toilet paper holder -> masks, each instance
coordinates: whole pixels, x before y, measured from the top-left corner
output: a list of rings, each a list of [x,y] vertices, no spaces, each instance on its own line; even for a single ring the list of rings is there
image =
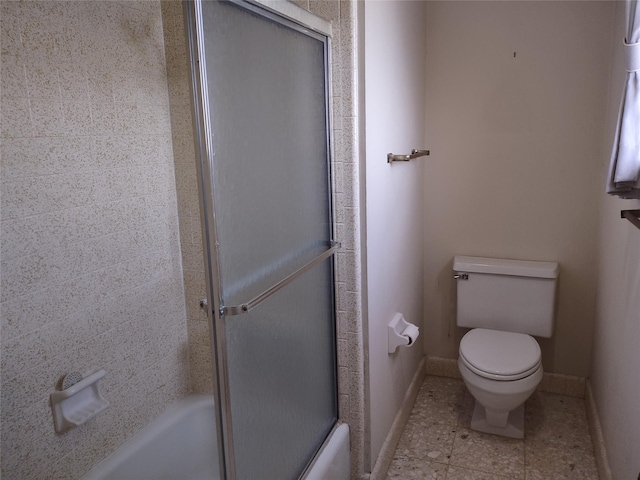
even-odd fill
[[[401,313],[396,313],[394,317],[388,325],[388,353],[394,353],[399,346],[410,346],[414,344],[419,334],[419,329],[417,326],[406,321]]]

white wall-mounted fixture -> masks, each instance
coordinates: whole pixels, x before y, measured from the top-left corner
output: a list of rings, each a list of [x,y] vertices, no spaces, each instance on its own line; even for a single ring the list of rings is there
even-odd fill
[[[98,381],[105,376],[107,372],[103,368],[84,376],[83,378],[67,388],[61,391],[56,391],[51,393],[51,405],[53,412],[55,429],[57,433],[62,433],[74,427],[81,425],[108,407],[109,402],[102,397],[99,390]]]
[[[417,326],[406,321],[401,313],[396,313],[394,317],[388,325],[388,351],[390,354],[395,352],[399,346],[410,346],[414,344],[419,334],[419,329]]]

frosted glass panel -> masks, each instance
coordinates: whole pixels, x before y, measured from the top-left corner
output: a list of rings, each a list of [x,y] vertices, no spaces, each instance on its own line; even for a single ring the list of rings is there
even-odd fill
[[[335,378],[334,347],[335,334],[332,321],[330,258],[308,272],[249,313],[229,318],[227,322],[227,340],[232,419],[237,479],[296,479],[321,444],[337,419]]]
[[[329,247],[331,232],[325,66],[326,39],[311,36],[232,4],[212,1],[202,3],[207,88],[212,136],[215,220],[221,291],[225,307],[247,302],[305,264]],[[246,314],[221,318],[225,325],[228,378],[235,469],[237,479],[297,479],[325,438],[337,419],[337,402],[332,263],[331,257],[317,265]]]
[[[330,239],[327,166],[327,141],[325,96],[324,43],[318,40],[233,5],[219,2],[205,2],[203,8],[207,78],[210,100],[214,156],[214,199],[218,232],[220,270],[223,276],[223,296],[227,305],[243,302],[256,295],[282,277],[301,266],[319,253]]]

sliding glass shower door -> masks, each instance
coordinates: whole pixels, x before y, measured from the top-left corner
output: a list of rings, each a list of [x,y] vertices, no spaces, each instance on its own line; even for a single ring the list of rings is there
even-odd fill
[[[220,453],[226,478],[251,479],[276,479],[299,478],[337,420],[333,261],[336,246],[333,241],[329,160],[328,70],[328,38],[251,3],[237,2],[199,1],[189,6],[190,36],[199,137],[204,216],[210,265],[210,288],[219,414]]]

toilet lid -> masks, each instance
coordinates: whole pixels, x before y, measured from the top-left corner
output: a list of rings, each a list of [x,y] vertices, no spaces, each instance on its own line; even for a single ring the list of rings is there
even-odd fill
[[[526,377],[534,372],[539,368],[541,361],[541,352],[537,341],[529,335],[517,333],[477,328],[470,331],[462,338],[460,345],[460,356],[464,364],[475,373],[484,377],[499,380],[515,380]]]

